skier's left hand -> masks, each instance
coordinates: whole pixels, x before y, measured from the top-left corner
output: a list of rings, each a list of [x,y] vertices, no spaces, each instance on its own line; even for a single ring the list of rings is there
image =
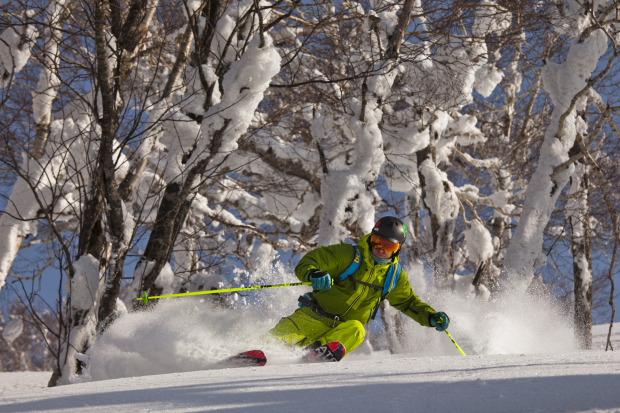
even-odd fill
[[[450,320],[447,315],[443,312],[438,312],[429,315],[429,324],[433,327],[438,331],[444,331],[448,328]]]

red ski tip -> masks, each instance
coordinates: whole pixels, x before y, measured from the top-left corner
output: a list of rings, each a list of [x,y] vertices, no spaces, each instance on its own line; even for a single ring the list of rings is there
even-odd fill
[[[232,356],[227,359],[223,361],[223,364],[233,366],[231,367],[254,366],[264,366],[267,361],[266,357],[263,351],[259,350],[251,350],[249,351],[243,352],[236,355]]]

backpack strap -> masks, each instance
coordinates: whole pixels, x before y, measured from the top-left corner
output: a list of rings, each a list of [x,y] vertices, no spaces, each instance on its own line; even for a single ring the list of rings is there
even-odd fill
[[[373,310],[371,317],[372,320],[374,320],[378,311],[381,302],[385,299],[387,295],[396,285],[398,281],[401,271],[401,267],[399,261],[395,264],[391,264],[385,279],[382,293],[381,298]]]
[[[352,261],[346,269],[337,277],[337,281],[342,281],[351,275],[359,269],[362,259],[361,252],[359,248],[355,245],[353,245],[355,252],[354,257]]]
[[[398,281],[401,271],[401,267],[399,262],[395,263],[397,264],[392,264],[389,269],[384,283],[382,295],[382,299],[384,299],[390,291],[394,288]]]

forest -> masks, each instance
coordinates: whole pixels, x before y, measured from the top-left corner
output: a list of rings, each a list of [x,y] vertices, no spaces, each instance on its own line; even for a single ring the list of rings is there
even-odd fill
[[[290,273],[299,257],[317,246],[358,240],[370,231],[378,217],[390,215],[402,218],[410,229],[401,261],[434,289],[459,292],[468,300],[493,300],[506,295],[533,294],[555,302],[572,319],[580,348],[592,348],[592,322],[614,324],[617,266],[620,159],[620,2],[616,0],[364,0],[360,1],[286,0],[15,0],[0,4],[0,302],[0,371],[53,370],[50,386],[68,383],[82,371],[85,353],[118,316],[142,310],[137,297],[253,285],[275,281],[263,274]],[[398,351],[400,316],[383,307],[382,315],[391,351]],[[209,299],[231,311],[248,303],[236,294],[213,294]],[[57,280],[54,292],[42,291],[42,277]]]

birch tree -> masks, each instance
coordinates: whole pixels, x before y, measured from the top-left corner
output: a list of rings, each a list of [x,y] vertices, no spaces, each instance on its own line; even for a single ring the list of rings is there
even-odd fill
[[[54,73],[54,67],[58,59],[58,28],[63,12],[62,3],[49,4],[49,10],[43,10],[49,18],[44,31],[43,67],[40,75],[36,95],[39,104],[32,108],[37,127],[33,144],[23,161],[26,166],[32,158],[34,169],[38,159],[42,156],[49,129],[51,105],[55,97],[57,84]],[[0,217],[0,226],[6,235],[0,243],[0,290],[4,284],[11,265],[25,236],[36,233],[36,200],[26,180],[20,176],[13,188],[13,194],[9,198],[4,212]],[[24,11],[26,23],[19,28],[9,27],[2,31],[0,45],[3,58],[0,66],[3,94],[2,105],[4,108],[15,74],[21,71],[30,57],[31,49],[36,41],[39,33],[33,24],[27,24],[29,15],[34,11]],[[7,150],[10,146],[8,130],[2,130]],[[15,159],[17,154],[9,150],[10,158]],[[25,167],[21,174],[27,174],[29,170]],[[8,126],[9,121],[5,119],[5,125]]]
[[[590,246],[590,226],[588,210],[588,180],[585,162],[579,162],[576,166],[575,174],[571,179],[569,194],[573,196],[566,208],[572,236],[571,250],[573,258],[573,263],[575,306],[575,313],[574,317],[576,332],[580,342],[580,346],[585,349],[590,349],[592,345],[592,265]]]
[[[558,16],[557,25],[568,24],[571,40],[571,44],[565,61],[561,63],[548,62],[543,71],[543,86],[550,96],[554,104],[551,122],[546,131],[538,165],[526,189],[523,210],[516,230],[506,253],[505,268],[519,290],[525,291],[534,276],[534,269],[544,263],[545,259],[542,253],[542,232],[549,221],[550,215],[561,192],[566,185],[575,167],[569,153],[579,133],[585,134],[587,126],[577,114],[577,110],[587,104],[588,96],[593,88],[611,69],[617,56],[617,50],[601,62],[603,69],[595,73],[599,61],[610,46],[614,47],[611,36],[607,29],[615,17],[616,7],[614,3],[606,2],[595,10],[586,9],[572,1],[569,7],[561,9],[567,17]]]

